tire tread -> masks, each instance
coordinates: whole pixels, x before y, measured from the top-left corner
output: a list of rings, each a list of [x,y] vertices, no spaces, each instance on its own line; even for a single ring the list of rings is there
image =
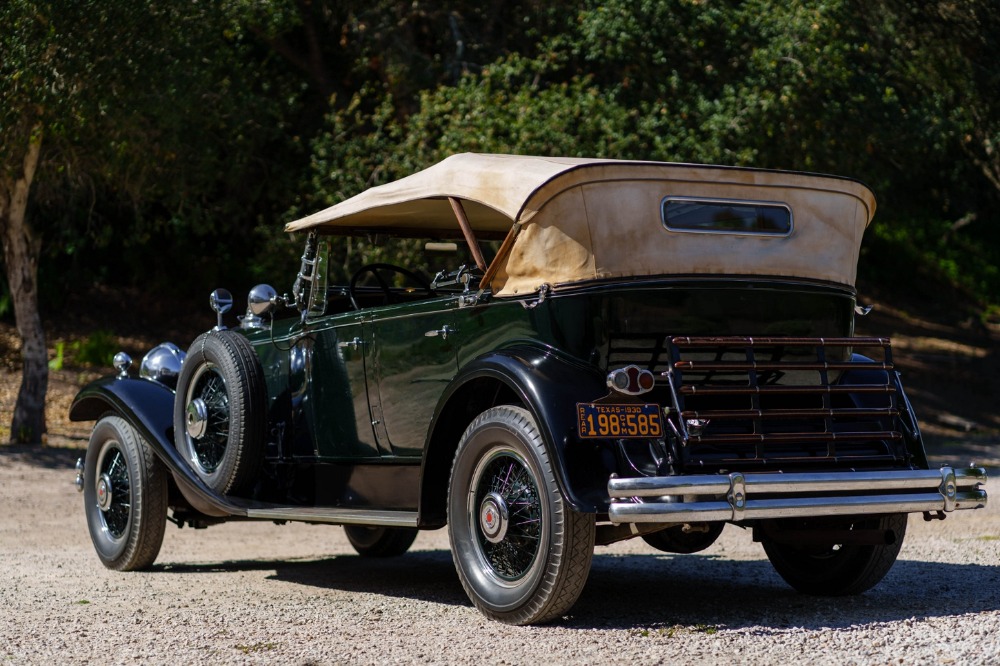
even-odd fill
[[[593,557],[595,538],[595,516],[576,512],[567,505],[558,487],[548,453],[534,420],[528,411],[521,406],[503,405],[485,411],[474,419],[467,429],[453,462],[451,473],[451,488],[455,487],[456,468],[463,453],[463,444],[471,434],[487,424],[505,428],[516,435],[533,453],[544,477],[538,480],[550,494],[552,509],[551,541],[544,571],[534,593],[520,608],[500,613],[486,605],[464,573],[456,555],[456,568],[464,589],[477,608],[486,616],[505,623],[516,625],[538,624],[552,621],[564,615],[578,599],[588,579]],[[455,518],[449,514],[449,523]]]
[[[123,550],[118,555],[108,555],[102,551],[99,543],[100,535],[95,536],[92,513],[94,507],[85,507],[92,539],[101,561],[110,569],[121,571],[132,571],[148,569],[154,562],[161,548],[165,530],[168,505],[167,472],[163,464],[135,428],[121,416],[112,414],[102,417],[94,426],[90,446],[95,452],[93,459],[88,449],[88,462],[85,468],[86,484],[96,484],[96,453],[106,439],[97,439],[104,436],[103,430],[110,428],[126,456],[132,492],[132,503],[128,537]]]

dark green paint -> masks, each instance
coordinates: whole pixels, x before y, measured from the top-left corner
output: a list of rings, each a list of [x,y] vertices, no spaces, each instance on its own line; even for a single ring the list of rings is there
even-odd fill
[[[460,369],[483,354],[523,345],[574,358],[603,373],[608,367],[608,340],[621,335],[756,335],[843,336],[853,333],[854,294],[840,288],[792,283],[766,286],[748,281],[678,281],[674,280],[580,287],[543,299],[494,299],[462,308],[456,295],[324,316],[305,323],[277,322],[273,334],[262,331],[251,334],[265,369],[273,419],[284,420],[275,431],[285,455],[329,461],[414,461],[420,458],[442,395]],[[600,395],[585,395],[579,400],[593,400]]]

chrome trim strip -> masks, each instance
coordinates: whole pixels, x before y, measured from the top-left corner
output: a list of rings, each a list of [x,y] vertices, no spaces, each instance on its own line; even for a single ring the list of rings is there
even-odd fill
[[[263,520],[282,521],[293,521],[336,524],[373,525],[395,527],[418,527],[418,513],[414,511],[397,511],[339,508],[307,507],[281,507],[264,509],[247,509],[247,518]]]
[[[756,519],[885,513],[945,511],[985,508],[988,494],[979,487],[987,481],[986,469],[980,467],[961,469],[944,467],[939,470],[902,470],[865,472],[773,473],[625,478],[610,478],[607,488],[612,501],[609,507],[609,517],[613,523],[652,522],[668,522],[682,520],[737,522]],[[656,498],[647,502],[642,498]]]

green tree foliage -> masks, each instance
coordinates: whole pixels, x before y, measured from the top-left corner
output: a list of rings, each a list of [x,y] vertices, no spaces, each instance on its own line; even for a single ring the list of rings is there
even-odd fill
[[[45,431],[44,398],[47,382],[46,344],[38,309],[40,259],[44,241],[66,253],[116,238],[128,239],[120,248],[145,247],[161,228],[180,229],[178,236],[195,244],[209,230],[218,232],[217,218],[227,230],[225,212],[247,212],[244,197],[257,197],[262,172],[248,180],[255,167],[253,148],[275,136],[265,118],[282,118],[285,110],[262,91],[273,85],[258,75],[265,72],[238,66],[253,46],[220,37],[229,21],[209,3],[172,2],[149,4],[109,0],[72,2],[13,0],[0,5],[0,116],[0,230],[3,241],[5,274],[22,343],[22,383],[10,433],[17,440],[37,441]],[[140,273],[145,261],[158,257],[154,249],[133,266]]]
[[[903,243],[918,243],[902,254],[915,258],[915,265],[962,283],[981,294],[997,293],[997,237],[962,226],[982,215],[1000,198],[990,183],[996,154],[997,90],[997,12],[989,2],[929,3],[916,8],[902,1],[812,0],[781,4],[763,0],[696,2],[689,0],[608,0],[584,3],[567,14],[570,18],[531,47],[532,54],[512,54],[421,93],[415,113],[397,98],[369,91],[330,116],[330,128],[315,139],[311,190],[327,205],[364,188],[408,173],[462,150],[580,155],[701,162],[840,173],[864,180],[878,191],[882,208],[874,239],[875,259]],[[955,40],[955,34],[973,34],[973,39]]]
[[[1000,201],[1000,15],[996,0],[795,0],[584,0],[414,0],[233,0],[136,3],[119,0],[6,0],[0,11],[0,214],[7,258],[17,243],[18,271],[5,259],[8,287],[0,290],[0,310],[14,310],[33,355],[45,355],[40,325],[18,311],[50,281],[59,293],[67,275],[149,285],[157,280],[212,283],[227,275],[236,281],[292,279],[299,243],[286,240],[280,224],[461,151],[607,156],[823,171],[861,178],[879,193],[880,213],[865,264],[886,280],[918,270],[957,282],[988,300],[1000,293],[1000,226],[995,212]],[[385,248],[359,239],[340,242],[335,267],[345,276],[362,263],[387,257]]]
[[[544,36],[557,31],[568,8],[576,5],[565,0],[479,0],[399,2],[395,0],[279,0],[264,3],[254,0],[226,0],[227,10],[246,35],[256,38],[293,67],[310,90],[319,113],[325,113],[330,103],[339,108],[347,106],[354,93],[374,84],[393,96],[405,111],[411,111],[421,91],[457,81],[466,72],[476,70],[509,52],[534,55],[534,45]]]
[[[866,17],[881,16],[883,30],[872,35],[886,55],[887,75],[896,81],[901,92],[929,123],[933,131],[924,135],[935,140],[934,147],[941,152],[960,149],[967,159],[956,163],[962,179],[984,178],[994,190],[1000,191],[1000,70],[1000,5],[990,0],[962,0],[955,2],[910,3],[899,0],[883,0],[875,3],[855,2],[858,13]]]

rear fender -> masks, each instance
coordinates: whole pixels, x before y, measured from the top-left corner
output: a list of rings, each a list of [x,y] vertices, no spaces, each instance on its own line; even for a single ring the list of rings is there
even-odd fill
[[[899,373],[895,372],[891,377],[886,371],[861,368],[844,372],[839,380],[840,384],[888,384],[896,386],[897,399],[907,450],[919,468],[929,469],[925,447],[914,410],[905,392]],[[853,394],[852,399],[857,407],[877,407],[884,403],[885,398],[876,394]],[[873,363],[872,359],[860,354],[853,354],[851,361],[855,363]]]
[[[614,470],[615,460],[609,449],[594,441],[578,439],[576,435],[576,403],[600,398],[607,394],[606,378],[593,367],[553,353],[549,349],[530,346],[519,346],[487,354],[466,365],[442,395],[429,430],[427,448],[422,462],[421,523],[428,526],[443,525],[448,479],[454,454],[462,433],[476,415],[494,405],[516,402],[524,406],[532,415],[546,445],[559,487],[570,506],[576,511],[591,513],[607,511],[607,479]]]
[[[246,515],[246,510],[210,489],[193,471],[174,446],[172,418],[175,392],[163,384],[145,379],[107,377],[90,383],[79,392],[71,406],[69,416],[72,421],[94,421],[111,412],[121,416],[138,430],[157,456],[170,471],[181,493],[194,509],[208,516],[219,517],[234,515]]]

